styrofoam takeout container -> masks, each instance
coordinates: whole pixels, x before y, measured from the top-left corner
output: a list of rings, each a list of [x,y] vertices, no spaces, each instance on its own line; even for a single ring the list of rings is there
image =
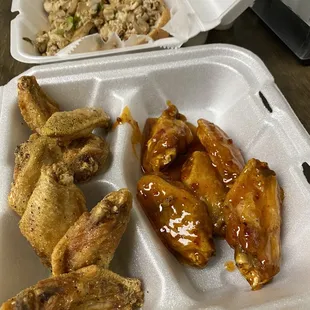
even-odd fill
[[[48,29],[48,24],[47,15],[43,8],[43,0],[12,0],[11,12],[19,12],[19,14],[11,23],[11,53],[12,57],[19,61],[26,63],[48,63],[76,59],[86,58],[145,50],[152,50],[160,48],[177,48],[187,41],[173,37],[158,40],[152,43],[142,45],[110,50],[91,52],[80,54],[74,54],[63,56],[41,56],[30,43],[22,39],[26,37],[33,40],[39,31]],[[164,0],[169,8],[178,1],[183,2],[191,17],[191,32],[190,37],[192,38],[202,32],[204,34],[193,40],[189,43],[195,45],[205,43],[208,31],[220,25],[225,25],[229,24],[234,20],[248,7],[253,4],[254,0]]]
[[[309,206],[310,196],[309,185],[303,173],[302,164],[310,158],[310,138],[275,84],[273,78],[260,59],[247,50],[229,45],[210,45],[177,50],[168,50],[112,57],[45,66],[36,66],[23,74],[35,75],[45,91],[58,102],[64,111],[87,106],[103,107],[115,120],[127,104],[141,128],[148,117],[159,115],[165,107],[166,100],[170,100],[193,122],[202,117],[216,123],[224,129],[241,149],[246,159],[254,157],[267,162],[276,173],[285,192],[283,211],[282,242],[283,260],[280,272],[272,282],[259,291],[253,292],[238,271],[229,272],[224,269],[225,262],[233,259],[233,252],[224,240],[216,240],[217,255],[213,258],[205,269],[199,270],[179,264],[163,245],[154,232],[142,210],[135,199],[130,224],[121,242],[112,264],[112,269],[124,276],[138,277],[143,281],[145,296],[145,309],[309,309],[310,271],[309,261],[310,251],[310,210]],[[0,128],[0,166],[1,176],[0,199],[0,303],[41,279],[49,275],[18,228],[18,218],[6,203],[13,172],[15,147],[27,139],[30,133],[21,116],[17,104],[17,77],[0,90],[1,113]],[[87,198],[88,207],[92,207],[108,192],[127,186],[135,196],[137,181],[140,175],[139,162],[132,151],[131,140],[131,127],[123,125],[107,135],[111,148],[112,158],[108,170],[81,187]]]

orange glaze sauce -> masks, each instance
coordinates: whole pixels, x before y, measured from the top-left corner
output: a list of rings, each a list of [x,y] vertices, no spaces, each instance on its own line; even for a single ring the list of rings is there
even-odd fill
[[[122,124],[128,123],[132,128],[132,133],[131,140],[132,148],[136,157],[138,158],[135,146],[142,143],[142,135],[137,121],[134,120],[131,114],[130,110],[128,106],[126,106],[123,110],[121,114],[117,119],[115,123],[113,124],[112,129],[113,130],[119,125],[124,125]]]
[[[225,264],[225,269],[230,272],[231,272],[235,271],[236,267],[234,262],[232,261],[227,261]]]
[[[189,146],[186,153],[182,154],[179,154],[178,156],[171,165],[166,168],[163,172],[166,175],[172,180],[177,181],[181,181],[181,170],[183,165],[186,161],[192,154],[193,152],[198,151],[205,151],[205,149],[200,142],[198,138],[196,133],[197,129],[197,127],[192,124],[188,122],[186,122],[187,125],[190,129],[192,133],[194,138],[192,143]]]

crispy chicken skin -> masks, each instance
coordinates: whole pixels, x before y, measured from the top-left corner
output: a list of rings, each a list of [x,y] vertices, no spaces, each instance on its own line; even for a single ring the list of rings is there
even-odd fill
[[[19,310],[23,309],[58,310],[108,310],[121,309],[128,310],[142,307],[144,296],[139,279],[124,278],[108,270],[99,268],[98,266],[92,265],[70,273],[45,279],[40,281],[35,285],[22,291],[18,295],[2,304],[0,310]]]
[[[166,246],[176,257],[180,262],[197,267],[204,267],[215,252],[214,244],[212,238],[212,224],[209,218],[205,204],[193,196],[192,194],[182,187],[182,183],[178,183],[179,187],[166,181],[160,177],[155,175],[145,175],[139,181],[137,185],[137,196],[141,206],[145,212],[156,232]]]
[[[151,129],[149,139],[146,143],[146,147],[142,148],[145,150],[142,159],[142,166],[144,171],[148,173],[151,172],[159,172],[173,161],[179,153],[185,153],[188,145],[192,142],[193,138],[192,132],[184,120],[184,118],[178,111],[174,105],[170,104],[168,108],[161,115]]]
[[[103,109],[87,108],[82,108],[71,111],[61,112],[57,112],[52,115],[47,121],[43,127],[39,131],[39,133],[44,136],[47,136],[62,139],[60,140],[68,141],[89,136],[94,129],[98,127],[109,128],[110,124],[110,117],[105,113]]]
[[[228,244],[235,249],[235,256],[236,264],[242,274],[250,284],[253,290],[261,289],[262,285],[270,281],[280,270],[280,263],[281,253],[280,236],[282,193],[277,181],[275,172],[269,169],[267,163],[261,162],[255,159],[251,159],[247,164],[228,193],[225,202],[225,217],[227,226],[226,237]]]
[[[62,156],[62,153],[60,148],[55,140],[48,137],[42,137],[37,134],[32,134],[28,141],[18,146],[15,152],[15,163],[12,187],[8,197],[8,201],[11,208],[18,214],[22,216],[26,209],[28,201],[40,176],[42,166],[51,164],[60,160]]]
[[[63,156],[63,161],[69,168],[73,173],[75,182],[84,182],[88,181],[102,168],[106,161],[108,157],[109,153],[109,146],[107,142],[102,138],[98,136],[92,134],[88,137],[78,139],[71,142],[65,150]]]
[[[225,225],[223,209],[223,205],[226,195],[226,190],[217,171],[213,166],[207,152],[195,151],[183,165],[181,173],[181,180],[188,188],[191,191],[207,204],[209,215],[213,224],[213,228],[214,234],[225,237]]]
[[[52,270],[54,275],[70,272],[92,264],[94,264],[104,268],[108,268],[120,241],[122,236],[126,229],[130,218],[130,211],[132,207],[132,194],[126,189],[122,189],[118,191],[110,193],[89,212],[85,212],[67,232],[61,240],[57,244],[52,254]]]
[[[84,196],[80,189],[73,183],[73,177],[68,171],[66,167],[60,163],[47,166],[42,168],[41,175],[35,188],[28,202],[27,207],[20,221],[19,226],[22,233],[30,243],[39,257],[45,265],[50,266],[50,261],[52,252],[57,243],[64,235],[67,231],[78,219],[86,209],[86,204]]]
[[[18,104],[22,115],[25,121],[30,128],[35,131],[44,126],[49,117],[54,113],[59,111],[59,107],[57,103],[52,99],[48,97],[38,84],[34,76],[24,76],[18,79]]]
[[[213,164],[216,168],[221,176],[224,183],[229,188],[231,187],[235,180],[241,172],[244,166],[244,160],[240,150],[234,145],[232,140],[227,136],[227,134],[214,124],[203,119],[198,119],[198,125],[197,134],[202,144],[207,151]]]

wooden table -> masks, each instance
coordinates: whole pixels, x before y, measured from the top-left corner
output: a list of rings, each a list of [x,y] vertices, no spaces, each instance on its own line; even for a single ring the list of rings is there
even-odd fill
[[[213,31],[209,34],[208,43],[229,43],[244,47],[252,51],[260,57],[264,61],[271,72],[274,76],[277,84],[290,103],[295,112],[309,133],[310,132],[310,67],[303,67],[291,52],[286,47],[257,17],[249,8],[248,10],[237,19],[234,25],[230,30],[222,31]],[[10,79],[28,69],[30,65],[17,62],[10,55],[9,46],[10,42],[10,20],[15,16],[10,12],[11,0],[0,0],[0,27],[1,31],[0,58],[0,85],[7,83]]]

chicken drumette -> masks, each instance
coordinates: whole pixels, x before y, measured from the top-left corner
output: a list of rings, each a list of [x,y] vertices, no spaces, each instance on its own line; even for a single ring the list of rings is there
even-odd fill
[[[215,252],[212,236],[212,224],[209,218],[205,204],[190,193],[184,188],[182,188],[182,183],[171,184],[160,177],[155,175],[145,175],[139,181],[137,187],[137,196],[141,206],[145,212],[159,237],[167,247],[181,262],[197,267],[204,267]]]
[[[74,180],[77,182],[84,182],[88,181],[102,168],[106,161],[108,157],[109,153],[109,146],[107,142],[102,138],[93,134],[92,133],[89,137],[77,139],[72,141],[65,149],[63,155],[63,160],[64,162],[72,172],[74,176]]]
[[[232,140],[228,137],[226,133],[214,124],[203,119],[198,119],[198,125],[197,134],[202,144],[206,149],[214,166],[218,171],[224,183],[229,188],[231,187],[235,180],[241,172],[244,166],[244,160],[240,150],[234,145]]]
[[[211,160],[206,152],[199,151],[195,151],[183,165],[181,173],[181,180],[188,188],[192,192],[205,202],[208,208],[208,212],[213,224],[213,229],[215,234],[224,237],[225,235],[225,224],[223,210],[223,206],[226,194],[226,189],[217,171],[213,166]]]
[[[192,132],[187,125],[183,116],[178,111],[174,105],[170,104],[169,106],[155,122],[151,124],[151,128],[148,129],[149,133],[145,135],[149,136],[143,147],[142,162],[142,167],[145,172],[159,172],[173,161],[178,154],[186,152],[187,146],[192,142],[193,138]]]
[[[280,268],[281,249],[280,240],[281,212],[281,206],[283,198],[283,193],[278,184],[275,172],[269,169],[267,163],[264,163],[252,158],[245,167],[226,196],[224,213],[227,226],[226,233],[226,240],[235,250],[235,258],[237,266],[242,274],[247,279],[253,290],[259,289],[264,284],[268,282],[279,272]]]

